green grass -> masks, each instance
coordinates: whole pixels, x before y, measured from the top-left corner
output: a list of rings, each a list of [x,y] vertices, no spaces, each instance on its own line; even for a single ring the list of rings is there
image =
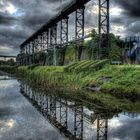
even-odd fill
[[[130,65],[114,66],[107,64],[108,60],[96,61],[88,61],[84,60],[84,61],[77,62],[67,66],[32,66],[26,67],[28,66],[23,66],[16,68],[14,68],[14,71],[16,71],[17,75],[21,75],[19,76],[24,77],[27,79],[36,86],[39,87],[46,89],[46,88],[53,89],[51,88],[60,89],[65,89],[73,91],[79,91],[87,88],[88,87],[92,88],[97,87],[97,86],[101,88],[101,92],[105,93],[109,93],[116,96],[123,98],[123,97],[128,98],[133,98],[140,99],[140,70],[140,66],[136,65]],[[12,67],[7,67],[1,66],[0,69],[5,71],[8,70],[13,69]]]
[[[96,71],[96,75],[92,76],[92,74],[90,74],[93,78],[91,82],[88,86],[92,87],[98,85],[100,85],[103,92],[110,92],[114,94],[123,95],[127,97],[128,96],[135,96],[140,95],[140,88],[139,84],[140,72],[140,67],[138,66],[131,65],[117,66],[111,66],[109,65],[107,66],[101,70],[97,72]],[[108,82],[103,82],[102,79],[104,77],[108,79]]]
[[[11,73],[15,73],[15,71],[17,68],[17,66],[13,66],[5,65],[0,65],[0,70],[5,72],[13,74]]]
[[[53,66],[38,66],[33,69],[29,69],[28,67],[22,66],[24,67],[19,67],[17,71],[19,75],[26,76],[29,80],[38,85],[47,87],[52,88],[52,87],[59,88],[64,88],[74,90],[79,90],[83,88],[100,86],[101,87],[101,91],[106,93],[110,93],[114,95],[118,95],[123,97],[140,96],[140,80],[139,82],[140,76],[140,66],[128,65],[121,66],[117,66],[105,65],[106,64],[106,60],[102,60],[104,61],[92,61],[94,62],[88,61],[84,61],[75,63],[65,67]],[[97,67],[101,67],[100,66],[104,67],[102,69],[97,71]],[[102,80],[103,78],[108,80],[106,82]],[[83,72],[86,71],[86,73]]]
[[[65,67],[65,71],[68,72],[79,72],[77,73],[85,71],[89,71],[89,69],[92,70],[100,69],[100,67],[106,65],[104,64],[108,63],[108,60],[101,60],[103,61],[95,60],[96,61],[90,60],[82,60],[84,61],[79,61],[81,62],[74,63],[70,65]]]

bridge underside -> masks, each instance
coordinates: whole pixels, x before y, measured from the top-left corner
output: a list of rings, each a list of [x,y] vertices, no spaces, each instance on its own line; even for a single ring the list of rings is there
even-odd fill
[[[22,44],[20,46],[20,53],[18,57],[19,64],[24,65],[29,65],[37,62],[35,57],[37,54],[42,56],[41,59],[48,59],[49,61],[48,65],[56,65],[56,60],[58,59],[56,56],[56,51],[60,51],[60,58],[59,56],[60,61],[58,65],[64,65],[66,49],[67,49],[73,42],[76,49],[77,47],[76,55],[76,59],[80,60],[84,39],[88,37],[84,35],[85,23],[85,4],[89,2],[91,0],[77,0],[73,2],[72,1],[71,5],[62,10],[60,14],[59,14],[54,18],[48,22],[39,30],[35,33]],[[96,46],[97,48],[97,58],[100,59],[107,57],[109,49],[109,0],[98,0],[99,13],[98,34],[98,42]],[[71,41],[69,37],[69,18],[72,13],[75,13],[75,23],[74,21],[75,27],[75,38]],[[43,51],[46,55],[50,56],[46,58],[43,53]],[[60,31],[57,30],[60,29]]]

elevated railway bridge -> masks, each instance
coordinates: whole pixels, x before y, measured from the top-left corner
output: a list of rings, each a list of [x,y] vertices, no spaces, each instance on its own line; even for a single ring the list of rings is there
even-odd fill
[[[33,63],[33,55],[40,52],[44,52],[47,54],[52,51],[53,57],[50,59],[54,59],[53,64],[54,65],[56,65],[55,50],[56,48],[61,50],[61,55],[62,63],[61,63],[63,66],[65,59],[65,53],[66,49],[69,44],[70,40],[69,35],[69,16],[73,13],[75,13],[74,25],[75,31],[75,36],[73,41],[77,42],[77,40],[83,41],[86,37],[84,33],[85,27],[85,6],[88,2],[93,0],[74,0],[57,15],[55,17],[50,20],[24,42],[20,45],[20,53],[18,56],[19,61],[21,65],[29,65]],[[98,27],[99,41],[97,47],[98,50],[97,55],[98,59],[102,59],[106,54],[107,56],[107,51],[109,47],[109,9],[110,5],[109,0],[97,0],[98,4],[99,11],[98,16]],[[105,46],[103,46],[103,41],[102,37],[104,34],[104,40],[106,40]],[[80,47],[80,43],[79,42],[74,44],[77,46]],[[58,32],[58,30],[59,29],[61,30]],[[58,34],[59,33],[59,36],[58,38]]]

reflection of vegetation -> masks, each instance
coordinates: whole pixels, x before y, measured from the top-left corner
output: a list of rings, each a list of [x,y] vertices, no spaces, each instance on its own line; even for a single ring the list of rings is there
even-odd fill
[[[138,102],[133,102],[126,99],[119,99],[109,94],[98,93],[94,93],[86,92],[86,95],[85,93],[81,94],[81,97],[84,99],[89,100],[87,101],[96,103],[101,106],[107,109],[109,109],[127,112],[139,112],[140,114],[140,102],[136,101]]]
[[[15,72],[17,68],[17,66],[13,66],[5,65],[1,65],[0,68],[0,70],[6,72],[11,73],[15,73]]]

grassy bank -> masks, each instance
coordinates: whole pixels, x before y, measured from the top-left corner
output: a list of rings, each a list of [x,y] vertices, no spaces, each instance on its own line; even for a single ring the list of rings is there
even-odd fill
[[[76,62],[68,66],[54,66],[24,66],[16,68],[14,70],[16,74],[29,80],[33,85],[41,88],[45,90],[46,89],[60,89],[58,90],[64,89],[73,91],[77,91],[86,90],[86,89],[98,92],[109,93],[122,98],[123,97],[138,99],[140,99],[140,85],[139,87],[140,81],[139,82],[140,76],[140,66],[136,65],[130,65],[114,66],[107,64],[107,60],[99,61],[87,61],[83,60],[85,61]],[[2,71],[3,69],[0,68]]]

